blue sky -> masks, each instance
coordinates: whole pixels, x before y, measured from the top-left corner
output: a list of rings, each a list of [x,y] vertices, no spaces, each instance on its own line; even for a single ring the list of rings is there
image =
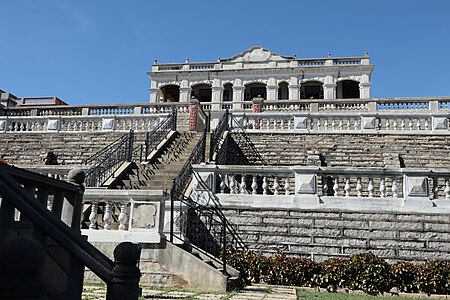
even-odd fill
[[[334,57],[347,56],[359,56],[368,51],[375,68],[372,78],[372,97],[387,97],[450,96],[450,1],[446,0],[384,0],[372,1],[354,0],[288,1],[244,0],[210,1],[90,0],[0,0],[2,20],[0,27],[0,89],[22,97],[55,95],[72,104],[125,103],[149,102],[149,80],[147,74],[154,59],[160,62],[183,62],[187,56],[192,61],[213,61],[220,57],[230,57],[254,45],[259,45],[284,55],[296,54],[298,58],[324,57],[330,52]]]

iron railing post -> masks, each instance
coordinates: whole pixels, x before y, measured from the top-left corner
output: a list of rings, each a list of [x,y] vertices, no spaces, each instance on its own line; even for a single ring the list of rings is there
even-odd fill
[[[145,147],[146,145],[145,152],[145,159],[147,159],[149,152],[148,154],[149,148],[149,134],[151,133],[147,132],[146,132]]]
[[[228,275],[227,272],[227,264],[226,255],[227,251],[226,234],[226,219],[224,218],[222,218],[222,230],[223,248],[222,262],[223,266],[223,273],[224,275]]]
[[[170,200],[171,204],[170,211],[170,231],[169,235],[170,235],[169,239],[171,243],[173,243],[174,227],[174,206],[175,188],[175,178],[172,182],[172,185],[170,193]]]
[[[132,161],[133,143],[134,137],[134,132],[131,128],[128,137],[128,148],[126,149],[127,151],[127,161],[130,162]]]

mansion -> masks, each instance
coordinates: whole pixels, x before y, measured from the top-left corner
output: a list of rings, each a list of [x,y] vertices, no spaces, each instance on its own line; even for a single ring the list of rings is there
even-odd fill
[[[254,46],[230,58],[218,58],[216,62],[192,63],[187,59],[184,63],[158,64],[156,59],[149,74],[151,80],[150,97],[150,103],[167,102],[188,102],[193,97],[202,102],[210,102],[215,103],[228,101],[237,104],[259,97],[269,100],[331,99],[370,98],[370,79],[374,66],[371,64],[367,53],[360,57],[333,58],[330,54],[327,58],[300,59],[295,56],[286,56],[278,54],[259,46]]]

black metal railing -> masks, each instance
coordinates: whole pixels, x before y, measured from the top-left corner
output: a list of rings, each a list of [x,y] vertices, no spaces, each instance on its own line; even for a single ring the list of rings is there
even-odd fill
[[[120,257],[116,256],[116,264],[86,240],[80,233],[80,220],[84,189],[83,184],[84,174],[80,172],[69,173],[70,183],[58,180],[39,174],[14,167],[0,164],[0,256],[4,262],[9,261],[10,268],[2,266],[0,273],[2,280],[0,287],[0,294],[9,299],[39,299],[43,298],[60,299],[81,299],[83,287],[83,274],[86,267],[92,271],[102,280],[107,283],[107,299],[138,299],[140,271],[136,266],[139,260],[140,251],[137,245],[129,243],[118,245]],[[17,237],[17,228],[27,228],[26,237]],[[58,266],[58,280],[44,280],[53,274]],[[25,263],[27,271],[13,267]],[[17,252],[7,251],[11,247],[22,250]],[[124,254],[128,256],[124,261]],[[26,227],[20,226],[22,222]]]
[[[175,239],[185,242],[214,261],[216,265],[219,265],[224,275],[228,275],[227,268],[227,248],[232,247],[235,249],[247,249],[246,245],[238,235],[231,223],[227,219],[221,210],[219,200],[215,195],[202,180],[199,176],[195,175],[197,184],[197,191],[202,190],[200,197],[194,196],[187,197],[182,193],[172,189],[171,196],[171,226],[170,239],[171,243]],[[174,219],[174,214],[175,208],[178,212],[178,216]],[[173,233],[175,225],[177,228],[177,233]]]
[[[235,143],[237,147],[232,147],[228,146],[227,152],[226,154],[229,159],[226,159],[227,164],[231,163],[235,157],[239,157],[239,154],[243,154],[248,162],[248,164],[267,165],[266,161],[264,159],[254,145],[248,136],[247,132],[235,118],[231,115],[231,120],[232,136]],[[234,148],[236,151],[232,152],[230,148]]]
[[[228,124],[229,120],[228,116],[229,116],[228,110],[226,110],[224,114],[222,116],[217,126],[211,134],[210,151],[210,161],[217,161],[217,156],[218,158],[220,144],[222,140],[224,132],[228,130]]]
[[[130,132],[122,136],[112,144],[106,147],[85,161],[84,164],[93,164],[87,171],[85,183],[87,187],[96,187],[100,186],[125,162],[131,162],[133,153],[133,149],[134,133],[131,129]]]
[[[145,143],[146,147],[145,148],[145,160],[148,156],[158,145],[167,135],[171,130],[176,130],[177,116],[177,110],[173,109],[171,113],[158,124],[152,131],[147,133]]]

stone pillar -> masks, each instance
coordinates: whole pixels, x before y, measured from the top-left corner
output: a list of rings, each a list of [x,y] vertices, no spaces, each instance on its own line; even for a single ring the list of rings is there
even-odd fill
[[[263,110],[262,109],[263,98],[254,98],[253,100],[252,98],[253,106],[253,111],[257,113],[259,113]]]
[[[245,90],[245,86],[242,85],[242,80],[240,79],[236,79],[233,85],[233,110],[238,110],[243,108],[244,94]]]
[[[189,119],[189,130],[192,131],[197,131],[197,117],[199,105],[199,101],[196,99],[191,99],[189,107],[190,118]]]
[[[324,99],[336,99],[336,86],[337,86],[334,82],[334,80],[332,76],[328,75],[325,78],[325,82],[323,85],[324,95]]]
[[[270,78],[267,85],[266,90],[267,90],[266,95],[267,93],[266,99],[269,100],[278,100],[278,86],[276,83],[276,82],[275,78]]]
[[[365,99],[371,98],[370,97],[370,88],[371,84],[369,80],[369,76],[365,74],[361,76],[361,80],[359,85],[360,89],[360,98]]]
[[[150,96],[150,103],[155,103],[159,102],[160,92],[160,91],[157,85],[159,84],[155,81],[151,81]]]
[[[188,102],[190,101],[191,93],[192,90],[190,86],[189,88],[189,82],[186,80],[182,80],[180,88],[180,93],[179,102]]]
[[[223,92],[224,88],[225,87],[221,86],[221,83],[219,79],[214,79],[212,87],[212,103],[211,110],[216,111],[221,110],[221,104],[223,97]]]
[[[299,100],[300,98],[300,85],[298,82],[298,78],[296,77],[291,77],[288,87],[289,91],[289,100]]]

